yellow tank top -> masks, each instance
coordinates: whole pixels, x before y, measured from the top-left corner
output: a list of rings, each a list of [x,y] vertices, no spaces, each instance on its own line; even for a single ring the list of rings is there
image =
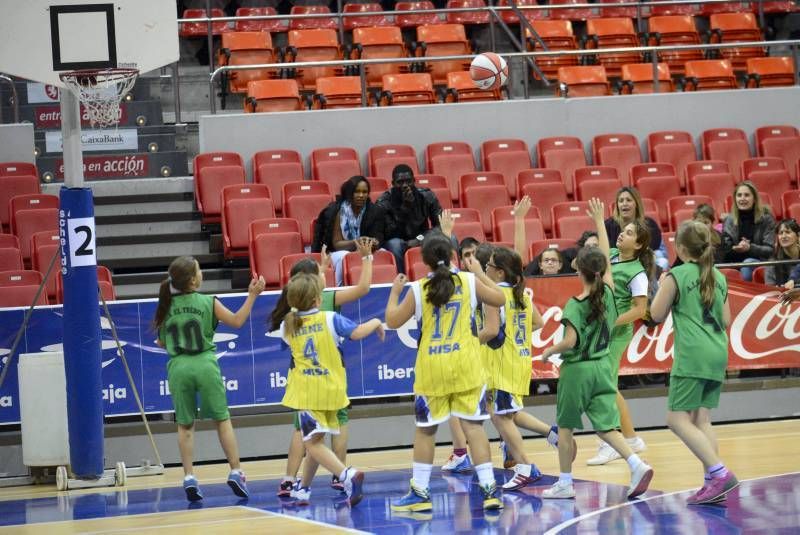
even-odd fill
[[[453,274],[456,288],[448,303],[440,307],[436,307],[429,303],[425,297],[429,279],[425,278],[411,284],[415,299],[416,309],[415,315],[421,330],[415,367],[414,393],[420,395],[441,396],[473,389],[484,384],[483,367],[481,362],[478,338],[472,334],[471,324],[477,303],[474,274],[459,272]]]
[[[514,299],[513,288],[504,283],[500,283],[501,288],[506,298],[506,303],[500,310],[500,330],[497,337],[488,343],[487,347],[491,353],[488,359],[490,363],[489,367],[490,383],[492,388],[501,390],[520,395],[527,395],[529,391],[532,361],[531,349],[532,315],[533,305],[529,296],[524,294],[525,309],[518,307]]]
[[[349,402],[346,392],[346,374],[339,348],[340,339],[334,327],[333,320],[335,313],[314,310],[308,313],[301,313],[303,324],[297,334],[286,333],[285,324],[281,324],[281,333],[291,352],[292,357],[285,394],[281,403],[288,407],[301,410],[336,410],[346,407]]]

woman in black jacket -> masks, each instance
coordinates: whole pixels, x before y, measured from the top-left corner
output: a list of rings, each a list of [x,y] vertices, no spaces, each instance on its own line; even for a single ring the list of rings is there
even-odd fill
[[[775,220],[768,208],[762,204],[757,189],[751,181],[743,181],[736,186],[733,193],[734,202],[730,213],[723,222],[723,242],[726,253],[725,262],[751,262],[771,259],[774,252],[775,228]],[[751,281],[753,268],[741,266],[740,271],[745,281]]]
[[[335,271],[337,285],[342,285],[343,281],[342,261],[345,255],[356,250],[356,240],[361,237],[373,238],[373,250],[377,250],[384,241],[385,227],[384,210],[370,201],[370,184],[364,176],[353,176],[343,183],[338,198],[322,210],[316,220],[312,245],[312,252],[320,252],[325,245],[330,255]]]

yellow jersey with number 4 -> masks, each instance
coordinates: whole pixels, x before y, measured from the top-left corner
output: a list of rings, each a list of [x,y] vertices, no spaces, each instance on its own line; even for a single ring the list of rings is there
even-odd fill
[[[281,333],[291,352],[292,358],[288,374],[286,389],[282,404],[291,408],[303,410],[336,410],[346,407],[349,402],[346,392],[346,374],[341,354],[338,347],[341,339],[334,326],[335,313],[315,310],[308,313],[299,313],[304,323],[296,334],[286,332],[285,324],[281,324]]]
[[[432,305],[425,297],[430,279],[426,278],[411,283],[416,305],[415,316],[421,331],[419,341],[415,369],[414,393],[418,395],[442,396],[472,389],[484,385],[484,375],[478,340],[472,333],[472,320],[477,304],[474,274],[455,271],[452,275],[455,285],[455,291],[448,302],[439,307]]]

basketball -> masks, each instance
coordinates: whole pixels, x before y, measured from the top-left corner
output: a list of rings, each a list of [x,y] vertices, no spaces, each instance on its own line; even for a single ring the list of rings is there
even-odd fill
[[[506,61],[500,56],[492,52],[486,52],[478,55],[474,58],[470,66],[470,74],[477,87],[484,90],[491,90],[498,89],[506,84],[508,76],[508,67]]]

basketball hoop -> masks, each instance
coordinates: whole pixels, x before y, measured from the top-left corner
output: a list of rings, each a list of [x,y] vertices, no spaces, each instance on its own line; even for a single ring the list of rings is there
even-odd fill
[[[117,125],[119,121],[119,106],[121,101],[132,88],[137,78],[139,70],[130,68],[113,68],[111,69],[91,69],[71,71],[62,73],[59,76],[66,86],[78,99],[80,104],[84,106],[91,126],[103,128]]]

